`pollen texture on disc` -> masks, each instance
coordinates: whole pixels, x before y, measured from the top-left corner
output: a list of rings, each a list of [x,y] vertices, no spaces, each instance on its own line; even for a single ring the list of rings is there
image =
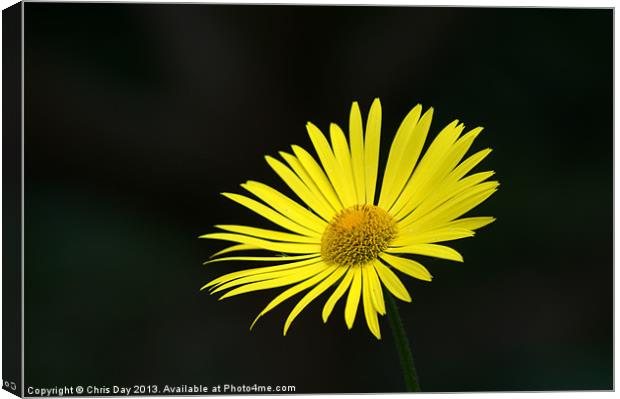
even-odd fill
[[[332,219],[322,236],[321,249],[321,254],[324,261],[329,264],[334,264],[342,266],[349,266],[365,264],[377,258],[379,254],[387,248],[391,240],[396,236],[397,230],[396,222],[386,211],[373,205],[357,205],[344,210]]]

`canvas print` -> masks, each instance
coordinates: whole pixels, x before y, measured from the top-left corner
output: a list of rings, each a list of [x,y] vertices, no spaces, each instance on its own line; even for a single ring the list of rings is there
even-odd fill
[[[279,394],[613,390],[613,9],[378,6],[23,2],[3,11],[3,180],[3,348],[3,389],[24,397],[69,396]]]

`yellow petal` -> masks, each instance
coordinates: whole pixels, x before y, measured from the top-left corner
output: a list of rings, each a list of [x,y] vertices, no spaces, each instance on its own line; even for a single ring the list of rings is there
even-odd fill
[[[418,262],[408,259],[383,253],[380,256],[386,263],[398,270],[412,277],[425,281],[431,281],[432,277],[426,268]]]
[[[364,265],[364,273],[366,273],[368,282],[370,285],[370,291],[374,306],[377,312],[382,315],[385,315],[386,312],[384,299],[382,290],[382,286],[375,269],[372,264]]]
[[[366,191],[365,178],[364,155],[363,130],[363,124],[360,110],[357,102],[353,102],[350,113],[349,128],[349,137],[351,149],[351,156],[353,176],[359,205],[366,203]]]
[[[499,184],[498,182],[489,182],[489,188],[483,190],[482,187],[477,186],[482,186],[487,183],[485,182],[474,187],[480,189],[477,192],[471,189],[468,197],[465,198],[448,211],[446,210],[443,215],[445,219],[452,220],[456,219],[486,200],[488,198],[497,191]]]
[[[454,185],[458,184],[464,180],[468,179],[469,177],[462,179],[468,172],[488,155],[492,151],[489,149],[480,151],[473,155],[468,158],[451,171],[441,183],[441,190],[450,190]],[[495,172],[481,172],[484,173],[489,173],[493,174]]]
[[[220,255],[222,255],[228,253],[237,251],[252,250],[259,250],[260,248],[258,247],[246,244],[235,244],[220,251],[210,256],[210,258],[214,258]]]
[[[274,308],[289,298],[306,289],[311,287],[315,285],[324,279],[331,274],[336,266],[329,267],[325,264],[325,269],[320,273],[292,287],[280,294],[271,301],[259,314],[255,319],[251,325],[250,330],[252,329],[255,324],[261,317]]]
[[[239,287],[228,292],[219,298],[219,300],[249,292],[274,288],[290,285],[307,279],[311,280],[316,277],[323,274],[327,266],[321,262],[315,267],[308,268],[301,272],[292,274],[271,280],[255,282]]]
[[[345,321],[347,325],[348,329],[352,329],[360,299],[362,280],[362,271],[360,266],[352,268],[353,273],[353,277],[347,298],[345,308]]]
[[[363,304],[364,312],[367,324],[369,329],[372,333],[377,339],[381,339],[380,329],[378,321],[377,313],[373,302],[371,290],[372,290],[372,283],[368,277],[368,269],[370,268],[363,267],[363,279],[362,288]]]
[[[213,290],[209,293],[213,294],[234,287],[262,281],[272,281],[290,276],[296,278],[302,275],[315,274],[323,270],[325,266],[319,262],[317,263],[305,266],[276,271],[259,273],[254,274],[232,280],[213,288]]]
[[[218,262],[229,261],[276,261],[289,262],[293,260],[300,260],[312,258],[318,256],[318,254],[308,254],[309,255],[286,256],[288,255],[270,256],[266,257],[258,256],[252,256],[254,257],[246,256],[242,256],[228,257],[212,259],[202,263],[205,265]]]
[[[320,193],[314,182],[310,178],[299,161],[292,155],[281,151],[280,154],[291,166],[292,170],[277,159],[267,156],[266,159],[268,163],[272,168],[300,199],[310,207],[315,212],[325,220],[329,222],[336,213],[327,201]]]
[[[404,186],[409,178],[416,164],[427,136],[431,121],[433,112],[431,107],[420,120],[422,107],[419,103],[411,110],[402,122],[398,130],[391,146],[386,166],[380,195],[379,206],[383,209],[389,209]]]
[[[263,204],[257,201],[242,195],[230,193],[221,193],[226,197],[242,205],[270,221],[280,226],[293,232],[311,237],[320,237],[321,234],[300,225]]]
[[[432,180],[438,167],[462,131],[464,125],[458,125],[458,121],[454,121],[442,130],[433,141],[415,169],[411,177],[404,187],[403,191],[389,211],[398,220],[407,215],[417,204],[419,200],[427,195],[430,189],[429,184]]]
[[[226,274],[215,279],[204,285],[201,290],[219,285],[235,279],[247,276],[264,273],[297,268],[299,267],[316,263],[320,261],[320,257],[314,255],[314,258],[300,260],[274,266],[264,266],[256,268],[246,269]],[[227,257],[223,260],[229,259]]]
[[[429,211],[428,207],[432,208],[438,205],[437,202],[442,202],[479,183],[494,175],[494,171],[483,172],[463,178],[466,174],[491,153],[491,149],[486,149],[478,152],[468,158],[451,171],[441,183],[438,189],[434,190],[432,194],[423,201],[412,213],[419,216]],[[409,214],[406,218],[408,222],[401,220],[401,225],[406,225],[413,221],[413,215]]]
[[[409,234],[405,234],[396,238],[390,245],[395,247],[417,244],[433,243],[448,241],[471,237],[474,237],[474,232],[467,229],[450,227],[452,228],[441,228],[419,233]]]
[[[334,267],[333,272],[305,295],[297,304],[293,309],[287,319],[284,326],[283,333],[285,336],[291,324],[294,320],[305,307],[340,279],[341,276],[346,272],[346,268],[340,267]]]
[[[334,189],[321,167],[307,151],[301,147],[293,145],[292,148],[295,155],[303,167],[319,189],[319,194],[320,192],[337,212],[338,212],[344,208]]]
[[[432,168],[427,171],[424,179],[417,181],[418,186],[416,191],[399,213],[395,214],[396,219],[402,218],[413,210],[417,208],[430,197],[437,193],[443,184],[450,186],[451,182],[454,181],[454,176],[448,176],[463,157],[468,150],[475,139],[483,129],[479,127],[470,131],[457,140],[445,154],[438,154],[434,159]]]
[[[326,302],[323,309],[322,314],[322,318],[325,324],[328,319],[334,307],[350,286],[352,280],[355,272],[350,268],[346,268],[346,274],[332,294]]]
[[[372,264],[383,284],[394,296],[406,302],[411,302],[411,297],[407,290],[403,284],[397,276],[387,267],[386,267],[381,261],[377,260]]]
[[[326,221],[321,219],[315,214],[311,212],[283,194],[276,190],[262,183],[253,181],[249,181],[241,186],[256,196],[281,214],[286,216],[294,222],[310,229],[320,234],[322,234],[327,225]]]
[[[494,175],[494,171],[489,171],[471,175],[458,181],[442,183],[436,191],[432,193],[415,209],[408,215],[399,222],[399,228],[403,229],[410,225],[415,224],[415,221],[441,205],[451,199],[482,182]]]
[[[341,128],[333,122],[330,126],[330,135],[332,146],[337,163],[340,167],[342,184],[344,185],[345,199],[342,204],[346,207],[350,207],[359,203],[353,178],[351,162],[351,158],[347,142],[344,134]]]
[[[372,103],[367,121],[364,145],[365,184],[366,188],[366,204],[374,204],[375,192],[377,180],[380,144],[381,124],[381,104],[377,97]]]
[[[349,206],[353,203],[351,182],[346,182],[342,173],[340,166],[337,162],[329,143],[321,131],[316,126],[309,122],[308,122],[306,127],[309,135],[321,162],[324,170],[342,204],[345,208]]]
[[[462,256],[455,250],[449,247],[435,244],[415,244],[401,247],[391,247],[385,252],[394,253],[404,253],[422,255],[460,262],[464,262]]]
[[[200,236],[200,238],[230,241],[244,244],[248,244],[267,250],[286,253],[303,254],[320,253],[320,244],[283,243],[279,242],[270,241],[248,236],[238,234],[226,233],[212,233]]]
[[[458,165],[451,174],[454,178],[454,180],[459,180],[475,167],[491,153],[492,149],[487,148],[479,151],[469,157]]]
[[[450,172],[454,170],[456,166],[467,152],[471,146],[473,142],[482,131],[483,127],[478,127],[471,130],[458,139],[446,154],[437,164],[434,169],[432,178],[428,182],[429,187],[434,187],[440,183]]]
[[[493,217],[484,216],[486,217],[471,217],[459,219],[450,222],[445,225],[446,228],[462,228],[472,230],[476,230],[489,224],[497,220]]]
[[[431,228],[451,221],[461,216],[480,204],[497,191],[499,183],[494,181],[479,184],[471,188],[452,198],[416,221],[412,226],[420,230]]]
[[[317,237],[309,237],[301,235],[259,228],[239,225],[217,225],[214,227],[227,231],[256,237],[269,240],[273,240],[286,242],[303,243],[320,244],[321,239]]]

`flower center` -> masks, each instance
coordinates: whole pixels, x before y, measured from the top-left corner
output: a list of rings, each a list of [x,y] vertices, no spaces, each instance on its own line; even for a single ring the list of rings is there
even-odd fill
[[[377,258],[379,254],[387,248],[391,240],[396,236],[397,228],[395,220],[384,210],[373,205],[356,205],[342,211],[333,218],[323,233],[321,245],[321,254],[324,261],[330,265],[349,266],[365,264]]]

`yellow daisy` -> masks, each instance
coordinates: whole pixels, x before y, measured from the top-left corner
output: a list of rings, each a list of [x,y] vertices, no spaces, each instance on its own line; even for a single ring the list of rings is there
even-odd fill
[[[462,134],[465,126],[457,120],[443,128],[421,157],[433,114],[432,107],[422,114],[422,105],[417,105],[406,115],[394,137],[385,167],[380,190],[377,190],[382,110],[379,99],[374,99],[364,128],[360,109],[356,101],[352,104],[349,123],[349,141],[339,126],[333,123],[329,125],[330,142],[313,123],[307,122],[307,130],[319,160],[302,148],[293,144],[291,152],[279,152],[284,162],[270,156],[265,157],[268,164],[305,206],[274,188],[256,181],[248,181],[240,186],[257,198],[227,192],[222,194],[277,225],[277,230],[238,225],[216,225],[220,230],[200,237],[236,243],[214,255],[207,263],[226,261],[252,261],[272,263],[268,266],[233,272],[212,280],[202,288],[214,293],[227,291],[220,299],[254,291],[291,286],[274,298],[258,315],[250,328],[262,316],[289,298],[309,289],[294,307],[284,325],[284,336],[294,320],[307,305],[327,291],[331,292],[323,307],[322,318],[326,322],[338,301],[345,296],[344,318],[348,329],[352,328],[360,302],[369,329],[376,338],[381,338],[378,316],[386,314],[383,287],[399,300],[410,302],[411,297],[395,271],[428,282],[433,277],[423,265],[407,256],[420,255],[462,262],[462,256],[452,248],[436,243],[474,236],[474,231],[494,221],[493,217],[461,217],[493,194],[500,183],[488,180],[495,172],[468,173],[490,153],[490,149],[481,150],[463,160],[474,140],[482,130],[480,126]],[[245,250],[263,250],[275,252],[274,256],[217,256]]]

